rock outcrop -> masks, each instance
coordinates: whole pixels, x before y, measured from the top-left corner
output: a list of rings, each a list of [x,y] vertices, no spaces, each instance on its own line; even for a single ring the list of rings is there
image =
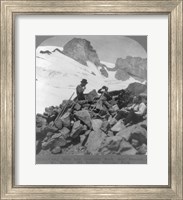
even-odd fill
[[[100,67],[100,71],[101,73],[104,77],[108,77],[108,73],[104,64],[100,63],[100,60],[96,51],[88,40],[79,38],[74,38],[68,42],[64,45],[62,53],[71,58],[82,64],[87,66],[87,61],[89,61],[95,64],[97,66],[95,67]]]
[[[116,73],[115,77],[119,80],[125,81],[126,80],[131,76],[137,80],[142,81],[147,80],[147,59],[139,58],[141,57],[135,57],[127,56],[125,59],[121,58],[119,58],[116,60],[115,67],[113,70],[117,72]]]
[[[133,95],[139,95],[143,93],[143,94],[147,94],[147,85],[146,84],[142,84],[137,82],[136,82],[129,84],[129,85],[126,90],[127,90]]]
[[[90,42],[84,39],[78,38],[73,38],[73,39],[69,41],[69,42],[65,44],[63,48],[63,52],[65,55],[70,57],[82,64],[85,65],[87,65],[87,61],[91,61],[93,63],[97,66],[101,65],[100,64],[100,61],[98,56],[96,52],[93,48]]]

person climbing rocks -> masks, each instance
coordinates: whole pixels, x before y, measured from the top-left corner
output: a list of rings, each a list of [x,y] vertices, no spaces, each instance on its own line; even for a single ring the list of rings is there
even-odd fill
[[[81,84],[80,82],[80,86],[79,84],[76,88],[77,99],[80,101],[81,100],[85,100],[85,97],[84,92],[86,88],[87,83],[88,83],[86,79],[82,79]]]

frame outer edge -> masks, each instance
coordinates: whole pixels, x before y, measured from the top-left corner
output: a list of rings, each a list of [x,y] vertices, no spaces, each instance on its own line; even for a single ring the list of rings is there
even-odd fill
[[[13,140],[12,140],[14,105],[14,98],[13,77],[14,72],[12,66],[13,66],[12,53],[12,11],[9,3],[13,2],[15,6],[17,1],[2,1],[1,6],[1,75],[1,148],[1,199],[43,199],[45,194],[44,191],[46,188],[24,188],[13,188],[12,179],[12,166],[13,156],[12,152]],[[171,58],[171,92],[172,96],[170,97],[171,101],[171,127],[172,139],[171,143],[172,149],[171,155],[172,159],[171,168],[172,173],[171,176],[172,184],[171,184],[173,191],[167,189],[167,195],[163,197],[160,193],[166,194],[166,190],[160,188],[156,190],[158,194],[153,194],[151,198],[172,199],[182,199],[183,195],[182,186],[182,181],[183,177],[182,170],[183,163],[182,154],[182,91],[182,0],[177,7],[171,12]],[[112,199],[116,198],[121,199],[124,197],[124,193],[120,192],[113,188],[114,190],[107,188],[89,188],[88,198],[87,195],[87,191],[82,191],[85,189],[78,189],[78,193],[76,192],[72,199],[84,197],[88,199],[106,199],[104,198]],[[132,188],[131,191],[137,191],[137,195],[137,196],[141,195],[142,199],[148,199],[151,193],[152,195],[153,189],[144,189],[145,192],[138,192],[138,188]],[[72,188],[66,188],[63,194],[62,198],[71,199],[72,192]],[[59,199],[57,192],[48,194],[47,198],[54,198]],[[112,194],[99,193],[95,193],[96,190],[105,192],[110,189]],[[129,196],[125,198],[131,199],[136,196],[129,191]],[[29,1],[28,7],[38,1]],[[131,188],[126,189],[120,189],[128,192]],[[52,189],[48,187],[48,191],[52,192]],[[19,1],[19,3],[24,3],[23,1]],[[29,8],[24,11],[28,12]],[[64,191],[63,189],[57,191]],[[142,191],[143,188],[139,188]],[[71,194],[66,192],[71,192]]]
[[[182,25],[183,21],[182,16],[182,0],[177,7],[171,12],[171,118],[171,148],[172,146],[171,155],[171,159],[172,157],[171,164],[171,185],[173,190],[176,194],[178,199],[183,199],[183,171],[182,167],[183,167],[183,150],[182,143],[183,145],[182,137],[183,131],[182,133],[183,107],[183,103],[182,99],[183,91],[183,85],[182,81],[183,75],[183,66],[182,57],[183,45],[182,36],[183,32]]]
[[[7,109],[6,102],[6,93],[7,89],[6,84],[6,50],[6,20],[3,20],[7,18],[6,15],[6,7],[1,1],[1,48],[2,46],[1,51],[1,166],[0,164],[1,170],[1,198],[3,198],[7,192],[6,187],[7,173],[6,168],[7,161],[6,142],[6,123],[7,125],[6,116]]]

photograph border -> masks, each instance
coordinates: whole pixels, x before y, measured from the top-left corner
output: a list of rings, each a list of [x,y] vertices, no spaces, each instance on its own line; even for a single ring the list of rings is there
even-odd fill
[[[182,5],[182,1],[169,1],[165,0],[155,1],[135,1],[137,0],[127,1],[118,0],[112,1],[97,1],[93,0],[89,1],[81,0],[72,1],[62,0],[55,1],[47,0],[43,1],[31,0],[22,0],[16,1],[10,0],[1,0],[1,73],[1,112],[0,116],[1,120],[1,145],[0,143],[1,155],[0,163],[1,171],[0,177],[1,183],[1,199],[46,199],[74,199],[183,199],[183,175],[182,120],[182,85],[182,80],[183,76],[182,69],[182,51],[183,47],[182,38],[183,32],[182,28],[183,22],[182,13],[183,9]],[[155,185],[157,186],[129,186],[127,185],[123,186],[119,185],[115,186],[93,186],[89,185],[83,186],[52,186],[28,186],[30,185],[19,186],[15,185],[15,133],[15,43],[15,18],[19,15],[46,15],[44,14],[63,15],[71,15],[75,14],[86,15],[90,14],[101,15],[127,15],[131,14],[136,15],[143,15],[147,14],[152,15],[168,15],[169,31],[169,39],[168,43],[169,49],[169,82],[168,89],[169,109],[168,107],[169,119],[169,142],[168,140],[169,148],[168,150],[169,154],[168,169],[169,184],[166,186]]]

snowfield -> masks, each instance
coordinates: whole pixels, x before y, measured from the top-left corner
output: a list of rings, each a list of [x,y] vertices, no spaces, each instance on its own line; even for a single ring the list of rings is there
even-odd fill
[[[43,113],[46,107],[53,105],[54,106],[61,104],[64,99],[69,99],[72,94],[75,90],[76,87],[84,77],[88,82],[85,92],[89,92],[94,89],[98,90],[100,88],[104,85],[109,86],[109,91],[116,90],[125,89],[130,83],[139,82],[132,77],[125,81],[116,80],[114,71],[108,71],[109,77],[107,78],[102,75],[97,67],[93,63],[88,61],[87,64],[88,66],[83,65],[72,59],[64,55],[58,51],[53,51],[56,49],[63,50],[63,48],[55,46],[39,46],[36,50],[36,113]],[[115,65],[111,63],[101,62],[111,69]],[[46,52],[48,51],[52,53],[40,53],[40,51]],[[73,99],[76,95],[75,92]]]

